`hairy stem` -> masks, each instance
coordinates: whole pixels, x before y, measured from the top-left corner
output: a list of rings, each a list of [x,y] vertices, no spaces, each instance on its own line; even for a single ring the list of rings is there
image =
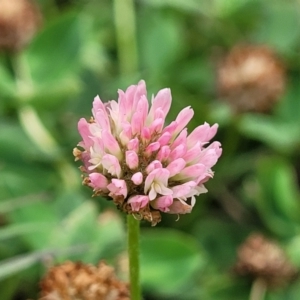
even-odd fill
[[[128,245],[129,266],[130,284],[130,290],[131,300],[141,300],[141,295],[139,267],[139,245],[140,225],[140,221],[135,219],[131,214],[127,216]]]

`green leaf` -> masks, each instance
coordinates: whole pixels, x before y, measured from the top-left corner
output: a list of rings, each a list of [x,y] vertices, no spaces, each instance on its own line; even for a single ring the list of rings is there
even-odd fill
[[[239,127],[240,131],[245,135],[254,139],[259,140],[282,152],[287,153],[291,153],[298,146],[299,142],[299,126],[293,122],[285,122],[266,116],[252,114],[244,115],[240,122]]]
[[[66,253],[70,255],[74,255],[74,253],[79,252],[84,252],[87,250],[85,246],[78,247],[71,247],[63,249],[61,248],[56,248],[48,249],[43,251],[39,251],[14,257],[0,262],[0,281],[9,277],[15,274],[25,270],[40,262],[44,257],[49,257],[49,255],[53,256],[57,256]]]
[[[9,74],[7,69],[5,67],[3,63],[2,65],[0,61],[0,95],[6,97],[6,96],[10,96],[11,97],[15,95],[15,92],[16,88],[15,83],[13,77]],[[1,101],[2,103],[2,100]]]
[[[169,230],[160,228],[156,230],[154,229],[142,231],[141,250],[141,269],[142,283],[145,289],[154,294],[169,295],[173,295],[179,293],[183,293],[190,286],[190,282],[195,274],[195,272],[200,270],[204,263],[201,251],[194,239],[190,236],[174,230]]]
[[[80,25],[80,20],[77,14],[71,13],[62,15],[59,19],[54,22],[49,24],[34,40],[26,51],[33,81],[40,84],[44,83],[47,85],[53,83],[57,84],[59,78],[65,78],[73,73],[78,68],[80,49],[81,36]],[[49,85],[48,89],[52,89]]]
[[[213,4],[214,10],[215,15],[222,17],[230,16],[231,15],[237,11],[242,7],[249,2],[251,1],[249,0],[214,0],[210,2],[214,3]]]
[[[54,225],[52,223],[42,222],[31,222],[33,223],[21,224],[16,224],[10,225],[3,227],[0,228],[0,242],[4,240],[22,236],[28,234],[28,233],[33,234],[40,232],[44,232],[50,227]]]
[[[154,71],[156,75],[161,74],[162,70],[176,61],[182,52],[183,48],[181,39],[182,31],[181,24],[172,15],[160,14],[150,14],[147,12],[146,16],[141,21],[145,31],[140,37],[141,54],[144,65],[150,73]],[[159,51],[156,45],[160,45]]]
[[[236,249],[243,241],[248,234],[250,229],[246,227],[239,227],[237,231],[237,224],[225,218],[210,217],[206,217],[198,221],[194,227],[193,234],[198,240],[207,254],[207,260],[210,268],[218,268],[227,269],[231,268],[234,264],[236,260]]]
[[[273,158],[266,158],[260,161],[257,168],[257,178],[259,186],[259,191],[258,196],[256,199],[256,206],[266,223],[272,231],[285,236],[289,236],[296,232],[300,229],[299,225],[300,217],[300,199],[296,179],[293,168],[286,162],[283,159],[271,157]]]
[[[255,32],[256,36],[256,41],[273,47],[281,52],[290,52],[293,48],[297,42],[299,38],[299,31],[294,29],[299,28],[300,24],[299,12],[295,5],[293,1],[289,2],[285,1],[275,1],[271,3],[265,3],[265,10],[262,12],[264,13],[260,23]]]
[[[191,13],[199,13],[207,14],[209,13],[209,9],[210,7],[205,3],[198,0],[144,0],[145,3],[152,6],[157,7],[171,7],[184,11]]]
[[[6,200],[0,202],[0,212],[4,214],[4,213],[8,213],[21,208],[28,205],[32,205],[34,203],[40,202],[45,200],[46,196],[47,195],[41,194],[33,194],[31,195],[23,196]]]
[[[121,220],[112,214],[110,219],[101,224],[98,220],[98,215],[96,207],[91,201],[86,201],[76,208],[53,229],[50,237],[48,246],[50,247],[58,244],[64,247],[81,244],[89,244],[89,250],[82,259],[95,262],[102,256],[108,257],[116,252],[110,249],[114,248],[117,250],[121,250],[121,245],[124,241],[124,232]]]
[[[4,279],[22,271],[36,264],[40,259],[41,258],[40,253],[35,253],[31,254],[28,254],[12,258],[5,261],[0,262],[0,281]]]

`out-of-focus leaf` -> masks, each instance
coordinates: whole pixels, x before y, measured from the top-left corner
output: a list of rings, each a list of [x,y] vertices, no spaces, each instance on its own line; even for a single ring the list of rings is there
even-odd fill
[[[259,186],[259,194],[256,200],[256,206],[265,222],[269,226],[272,231],[285,236],[290,236],[296,233],[300,229],[299,225],[300,213],[300,197],[292,167],[288,163],[281,159],[272,157],[273,158],[267,158],[260,160],[257,169],[257,178]]]
[[[268,291],[268,292],[265,299],[268,300],[287,300],[285,299],[292,300],[297,300],[299,299],[300,291],[300,282],[297,280],[296,282],[284,288],[272,290]]]
[[[152,229],[142,233],[141,250],[141,268],[142,283],[145,289],[154,294],[167,295],[171,295],[184,293],[184,290],[190,286],[190,282],[193,278],[195,272],[200,270],[204,263],[204,259],[201,250],[191,236],[173,230],[161,229],[158,230]]]
[[[18,124],[6,121],[2,119],[0,123],[0,151],[1,159],[5,158],[5,163],[9,162],[19,163],[25,159],[34,158],[42,158],[42,152],[36,147],[32,143]]]
[[[256,40],[264,44],[267,44],[283,52],[288,52],[292,49],[294,44],[298,41],[299,37],[299,30],[297,30],[300,25],[300,15],[299,11],[295,7],[295,2],[278,1],[274,1],[271,6],[270,4],[265,2],[265,8],[261,22],[255,32]]]
[[[249,2],[251,1],[247,0],[212,0],[211,2],[214,8],[214,14],[221,17],[225,17],[229,16],[240,9],[243,6]]]
[[[33,234],[37,232],[44,232],[50,227],[54,225],[52,223],[42,222],[32,222],[34,223],[23,224],[19,224],[9,225],[5,227],[0,227],[0,242],[4,240],[16,237],[20,237],[25,234],[31,233]]]
[[[300,266],[300,255],[299,251],[300,247],[300,234],[296,235],[290,239],[285,248],[287,253],[289,256],[294,265],[298,267],[299,270]]]
[[[52,232],[49,241],[49,247],[59,245],[65,247],[80,244],[89,244],[89,253],[86,253],[85,258],[90,257],[98,257],[102,255],[107,257],[111,254],[103,252],[107,250],[114,245],[115,247],[120,249],[120,244],[122,244],[124,237],[124,232],[121,223],[115,218],[110,219],[113,222],[106,222],[104,227],[98,221],[98,216],[96,208],[92,202],[86,201],[74,210],[63,220],[59,224]],[[111,253],[115,253],[113,250]]]
[[[0,95],[3,96],[9,96],[11,97],[15,95],[16,86],[12,76],[8,73],[6,68],[0,64]],[[2,101],[4,100],[0,100],[0,104]]]
[[[148,14],[141,21],[144,23],[141,25],[145,28],[146,32],[143,32],[140,38],[141,54],[144,65],[151,75],[154,71],[157,76],[164,69],[172,63],[179,57],[183,50],[182,41],[182,29],[179,22],[172,15],[162,14]]]
[[[83,252],[87,250],[85,245],[74,247],[65,248],[65,249],[57,247],[58,248],[53,248],[42,251],[38,251],[28,254],[17,256],[0,262],[0,281],[15,274],[16,273],[21,272],[29,268],[39,262],[45,257],[53,256],[57,256],[68,252],[70,256],[77,252]]]
[[[41,193],[48,189],[51,185],[51,173],[47,173],[45,170],[38,167],[30,169],[30,168],[10,166],[0,171],[0,187],[1,191],[0,200],[14,197],[18,197],[34,193]]]
[[[15,210],[34,203],[44,201],[47,196],[44,194],[31,194],[33,195],[29,195],[16,198],[9,199],[3,200],[5,201],[0,202],[0,211],[2,214],[11,212]]]
[[[208,255],[207,259],[210,263],[212,268],[218,267],[224,269],[230,269],[234,264],[236,260],[236,249],[242,242],[249,232],[249,228],[244,228],[229,220],[224,219],[224,220],[210,217],[212,218],[206,218],[199,220],[195,227],[193,231],[193,235],[196,236],[199,242]]]
[[[59,19],[47,26],[34,40],[26,51],[30,68],[32,78],[34,83],[45,84],[51,89],[51,84],[56,84],[59,79],[64,78],[73,73],[78,69],[81,37],[80,24],[80,19],[78,15],[73,13],[62,15]]]
[[[61,80],[53,85],[49,91],[49,85],[44,85],[36,88],[33,94],[27,99],[30,104],[39,109],[47,110],[48,109],[58,108],[62,109],[62,103],[65,103],[69,99],[75,95],[79,93],[82,85],[80,81],[76,78],[72,77],[68,77]]]
[[[0,285],[1,285],[1,300],[9,300],[13,299],[13,295],[14,295],[16,291],[15,288],[19,283],[20,279],[17,277],[9,277],[2,281]]]
[[[291,153],[299,143],[299,126],[293,122],[289,123],[281,121],[276,120],[271,117],[264,116],[260,115],[248,114],[243,117],[240,122],[239,127],[240,131],[245,135],[254,139],[259,140],[267,144],[276,149],[285,153]]]
[[[22,209],[15,210],[10,214],[10,218],[14,223],[19,224],[25,224],[36,222],[37,226],[41,223],[48,223],[50,226],[44,226],[44,231],[34,231],[26,233],[25,231],[21,237],[34,248],[32,249],[43,249],[47,248],[49,239],[53,228],[58,221],[58,217],[55,212],[53,205],[50,201],[47,203],[43,202],[39,202],[29,205],[22,207]]]
[[[167,6],[182,10],[188,12],[193,13],[198,12],[205,14],[209,14],[210,10],[209,12],[210,7],[204,2],[202,2],[198,0],[142,0],[149,5],[157,7],[162,7]]]
[[[14,257],[6,261],[4,261],[0,262],[0,281],[15,274],[24,270],[27,269],[35,264],[39,261],[41,257],[40,253],[34,253],[32,254],[28,254],[17,257]]]
[[[296,124],[298,124],[299,131],[300,129],[300,120],[299,116],[300,108],[300,87],[299,83],[298,78],[293,79],[295,80],[290,80],[291,83],[287,85],[286,90],[286,91],[277,107],[276,111],[276,115],[278,115],[283,121],[288,122],[292,122]]]
[[[66,216],[56,228],[52,234],[52,238],[50,240],[50,245],[54,246],[58,245],[65,246],[84,243],[88,243],[94,239],[96,231],[96,222],[97,214],[95,208],[92,203],[87,201],[82,204]]]

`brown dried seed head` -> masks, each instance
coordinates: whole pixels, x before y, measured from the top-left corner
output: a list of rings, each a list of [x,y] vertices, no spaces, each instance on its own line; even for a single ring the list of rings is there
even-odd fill
[[[251,234],[240,247],[238,250],[238,261],[235,268],[236,272],[241,275],[250,275],[256,278],[262,278],[268,285],[273,287],[285,284],[293,279],[297,272],[296,268],[289,262],[283,250],[274,242],[270,241],[260,234]]]
[[[40,26],[42,19],[41,14],[38,8],[34,3],[29,0],[0,0],[0,50],[16,51],[20,50],[28,44],[31,40]]]
[[[248,111],[265,112],[270,110],[279,99],[285,88],[285,72],[282,65],[271,49],[265,46],[235,46],[219,66],[217,74],[218,90],[221,97],[228,101],[235,111],[241,112]]]
[[[78,262],[77,263],[71,262],[66,262],[63,264],[51,268],[41,282],[41,295],[40,300],[100,300],[98,299],[107,300],[129,300],[129,290],[127,284],[118,280],[114,273],[114,269],[103,262],[100,262],[98,266],[89,265]]]

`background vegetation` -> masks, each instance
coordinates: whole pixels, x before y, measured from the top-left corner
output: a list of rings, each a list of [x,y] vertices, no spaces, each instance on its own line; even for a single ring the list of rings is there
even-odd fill
[[[163,215],[163,221],[154,228],[142,223],[142,280],[145,299],[192,299],[216,300],[249,299],[253,279],[236,275],[233,270],[237,257],[237,249],[250,233],[259,232],[279,243],[296,268],[300,267],[300,200],[299,181],[300,161],[299,157],[300,135],[300,33],[299,20],[300,2],[296,0],[230,0],[140,0],[135,2],[136,32],[132,42],[136,41],[138,52],[138,70],[131,59],[130,47],[117,38],[118,22],[112,1],[70,1],[38,0],[43,16],[43,26],[28,47],[16,55],[3,51],[0,55],[0,300],[37,298],[38,281],[50,265],[70,259],[96,263],[103,258],[116,267],[121,276],[125,276],[124,264],[125,236],[124,216],[118,213],[111,203],[103,199],[91,199],[91,190],[81,186],[80,172],[73,161],[72,150],[80,139],[76,124],[81,117],[89,118],[93,97],[98,94],[103,100],[116,99],[118,89],[136,83],[142,78],[146,80],[149,95],[165,87],[171,87],[173,100],[169,121],[185,106],[191,105],[196,112],[190,129],[205,121],[219,124],[220,128],[216,139],[223,144],[224,153],[215,169],[215,178],[207,185],[209,192],[198,199],[192,214],[182,216],[176,223],[176,216]],[[240,43],[267,45],[275,51],[286,68],[286,92],[268,114],[248,113],[234,114],[218,95],[216,77],[218,64],[224,54]],[[267,291],[265,299],[272,300],[287,299],[298,300],[300,292],[300,278],[292,282]],[[127,57],[127,66],[120,62],[120,55]]]

